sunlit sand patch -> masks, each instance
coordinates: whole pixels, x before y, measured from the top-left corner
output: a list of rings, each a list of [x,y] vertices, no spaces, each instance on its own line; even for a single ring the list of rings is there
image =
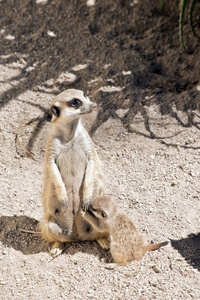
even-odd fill
[[[86,3],[87,6],[94,6],[95,4],[95,0],[88,0]]]
[[[122,73],[124,76],[129,75],[133,74],[132,73],[131,71],[123,71]]]
[[[3,59],[7,59],[12,57],[13,55],[14,54],[10,54],[6,55],[0,55],[1,58]]]
[[[4,39],[10,40],[14,40],[16,38],[12,35],[8,35],[4,37],[6,38]]]
[[[109,93],[115,92],[119,92],[122,91],[123,88],[119,87],[111,86],[103,86],[105,87],[100,87],[98,90]]]
[[[52,31],[48,30],[47,33],[50,37],[56,37],[56,34]]]
[[[33,66],[28,66],[30,67],[26,68],[26,72],[30,72],[34,70],[36,68]]]
[[[90,79],[92,80],[88,81],[88,85],[96,84],[100,81],[102,81],[102,78],[100,77],[96,77],[98,78]]]
[[[111,82],[114,83],[115,82],[114,79],[110,78],[109,79],[108,77],[107,82]]]
[[[13,56],[20,59],[23,58],[25,58],[29,56],[28,54],[23,54],[15,52],[15,54],[1,55],[0,56],[2,59],[7,59],[13,57]]]
[[[36,4],[46,4],[48,1],[49,0],[36,0]]]
[[[84,69],[87,68],[88,64],[81,64],[74,66],[72,69],[72,71],[79,71]]]
[[[111,63],[107,64],[105,64],[104,67],[106,69],[110,67],[111,65]]]
[[[53,87],[54,85],[54,80],[55,79],[51,78],[44,82],[45,85],[49,87]]]
[[[60,83],[69,82],[71,83],[72,82],[76,81],[77,77],[75,74],[68,72],[64,73],[61,73],[57,79],[56,82]]]
[[[129,109],[120,109],[116,110],[117,115],[121,118],[122,118],[127,114],[128,110]]]

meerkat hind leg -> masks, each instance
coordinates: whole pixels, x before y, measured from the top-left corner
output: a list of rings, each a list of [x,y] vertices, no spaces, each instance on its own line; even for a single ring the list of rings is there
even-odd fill
[[[53,246],[51,250],[50,249],[50,254],[54,257],[55,257],[61,254],[64,248],[64,243],[62,242],[56,241]]]
[[[125,256],[123,252],[122,254],[122,252],[118,246],[119,245],[113,245],[112,243],[111,248],[111,250],[110,251],[114,261],[114,263],[112,263],[106,264],[106,268],[109,269],[113,269],[120,266],[124,266],[127,265],[126,257]]]
[[[106,250],[110,248],[110,243],[108,238],[101,238],[96,240],[102,248]]]

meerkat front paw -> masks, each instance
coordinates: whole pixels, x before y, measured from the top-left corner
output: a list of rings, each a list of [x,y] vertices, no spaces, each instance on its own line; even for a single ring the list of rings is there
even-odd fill
[[[59,200],[60,202],[62,207],[67,209],[68,207],[68,201],[65,197],[65,199],[61,199]]]
[[[80,213],[82,217],[84,217],[86,213],[84,210],[85,209],[80,209]]]
[[[62,207],[67,208],[68,208],[68,199],[66,191],[65,193],[61,193],[60,196],[58,193],[58,199],[62,206]]]
[[[91,197],[88,197],[84,199],[83,209],[85,210],[89,210],[88,209],[91,203],[92,199]]]
[[[102,248],[106,250],[108,250],[110,247],[110,240],[107,238],[99,238],[101,239],[97,239],[97,241]]]

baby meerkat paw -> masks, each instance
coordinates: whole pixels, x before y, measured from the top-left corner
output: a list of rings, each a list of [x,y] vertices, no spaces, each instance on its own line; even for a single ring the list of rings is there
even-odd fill
[[[85,209],[80,209],[80,213],[82,217],[84,217],[86,213],[84,210]]]
[[[103,195],[104,194],[104,190],[101,188],[99,188],[99,195]]]
[[[108,250],[110,247],[110,242],[108,238],[99,238],[101,239],[97,239],[97,241],[99,244],[103,249]]]

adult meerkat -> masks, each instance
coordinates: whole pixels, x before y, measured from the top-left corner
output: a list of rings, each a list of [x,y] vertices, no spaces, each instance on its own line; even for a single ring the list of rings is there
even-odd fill
[[[111,196],[106,195],[102,195],[94,198],[86,211],[81,210],[81,214],[84,220],[90,223],[93,228],[103,234],[108,234],[110,239],[110,251],[112,256],[115,263],[111,264],[107,264],[109,268],[114,268],[120,265],[125,265],[129,262],[133,260],[140,260],[144,256],[147,251],[153,251],[159,249],[159,248],[168,244],[168,242],[159,243],[153,244],[144,244],[142,235],[139,232],[132,221],[123,213],[119,212],[116,204],[113,200]]]
[[[51,106],[52,117],[51,126],[47,143],[44,168],[44,186],[42,195],[43,201],[44,215],[43,219],[40,223],[40,227],[42,235],[48,242],[54,242],[52,253],[56,254],[63,246],[62,242],[69,242],[78,240],[77,235],[77,228],[74,220],[81,205],[86,208],[90,205],[92,198],[102,193],[103,189],[101,163],[96,151],[93,143],[88,133],[81,123],[80,119],[81,115],[90,113],[96,106],[81,90],[69,89],[56,96]],[[79,230],[83,233],[84,229],[82,228]],[[90,234],[86,232],[87,237]]]

